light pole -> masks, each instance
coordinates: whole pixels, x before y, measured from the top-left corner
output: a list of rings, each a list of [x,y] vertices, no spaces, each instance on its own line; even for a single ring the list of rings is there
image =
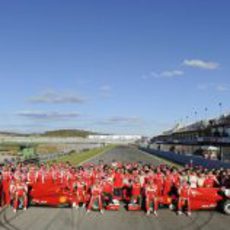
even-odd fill
[[[207,120],[207,115],[208,109],[209,108],[205,107],[205,120]]]
[[[218,103],[220,116],[221,116],[222,112],[222,102],[220,102]]]
[[[188,125],[189,117],[187,114],[186,119],[186,125]]]
[[[197,111],[194,111],[195,121],[195,122],[199,121],[197,119],[197,113],[198,115]]]

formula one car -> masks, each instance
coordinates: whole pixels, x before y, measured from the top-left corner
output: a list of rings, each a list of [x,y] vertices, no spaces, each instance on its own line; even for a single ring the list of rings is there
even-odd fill
[[[222,211],[226,214],[230,215],[230,189],[210,188],[195,188],[197,189],[192,189],[191,194],[191,206],[192,210],[196,210],[213,209],[217,208]]]
[[[192,190],[191,188],[190,203],[191,209],[192,211],[201,210],[206,210],[217,209],[223,212],[228,215],[230,215],[230,189],[220,188],[193,188]],[[172,199],[171,206],[172,204],[176,210],[177,199],[178,198],[174,197]]]
[[[29,203],[32,205],[44,205],[58,207],[62,207],[71,206],[73,202],[73,194],[69,190],[58,183],[56,184],[51,182],[46,184],[38,183],[35,184],[30,187],[29,196]],[[191,211],[201,210],[205,210],[216,209],[220,210],[226,214],[230,216],[230,189],[220,188],[193,188],[191,190],[190,201]],[[178,197],[175,195],[170,196],[165,196],[159,197],[159,206],[170,206],[176,209]],[[119,210],[120,204],[116,199],[112,199],[116,201],[106,205],[105,210]],[[141,210],[141,206],[136,202],[130,202],[128,206],[128,210],[133,211]]]
[[[230,189],[218,188],[193,188],[192,190],[191,188],[190,203],[191,209],[192,211],[205,210],[209,210],[216,209],[221,211],[228,215],[230,215]],[[165,206],[171,207],[171,208],[176,210],[178,198],[175,194],[171,196],[163,196],[159,197],[159,205],[160,207]],[[139,204],[131,202],[128,206],[128,210],[131,211],[137,211],[141,210],[141,206]]]
[[[60,186],[60,184],[46,184],[38,183],[32,186],[31,186],[29,194],[30,202],[31,205],[44,205],[58,207],[63,207],[70,206],[72,203],[72,196],[71,192],[67,189]]]

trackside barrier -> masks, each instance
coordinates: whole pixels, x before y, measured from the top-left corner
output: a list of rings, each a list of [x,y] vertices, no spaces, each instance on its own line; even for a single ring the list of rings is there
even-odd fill
[[[158,150],[140,147],[139,149],[149,153],[173,162],[185,166],[183,165],[191,164],[191,163],[195,166],[201,166],[208,169],[230,168],[230,163],[227,163],[216,160],[210,160],[202,158],[197,156],[193,156],[181,155],[171,152],[160,151]]]

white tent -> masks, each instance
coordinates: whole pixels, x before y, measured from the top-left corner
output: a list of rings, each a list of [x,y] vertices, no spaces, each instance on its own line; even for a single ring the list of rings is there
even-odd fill
[[[202,146],[202,150],[215,151],[219,151],[219,148],[214,146]]]

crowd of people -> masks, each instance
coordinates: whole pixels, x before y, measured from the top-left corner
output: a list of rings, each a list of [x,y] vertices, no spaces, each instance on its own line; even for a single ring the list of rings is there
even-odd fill
[[[1,205],[12,205],[15,213],[20,205],[26,210],[29,204],[30,192],[31,188],[38,183],[43,184],[59,184],[67,189],[73,194],[71,203],[72,207],[77,209],[81,206],[86,208],[87,212],[91,211],[97,202],[97,208],[103,213],[105,208],[111,205],[117,205],[119,200],[127,204],[127,207],[138,207],[145,209],[147,216],[152,212],[157,216],[158,209],[163,197],[175,196],[177,201],[176,208],[177,213],[181,215],[184,209],[187,215],[191,215],[190,198],[191,189],[199,187],[223,187],[230,188],[230,169],[209,170],[198,167],[187,166],[179,169],[168,165],[162,165],[156,166],[139,162],[132,163],[130,162],[118,162],[114,160],[110,163],[106,164],[101,160],[97,165],[91,164],[86,164],[82,166],[75,167],[68,163],[38,164],[26,164],[22,163],[5,165],[0,167],[0,195]],[[18,201],[23,199],[23,205]]]

